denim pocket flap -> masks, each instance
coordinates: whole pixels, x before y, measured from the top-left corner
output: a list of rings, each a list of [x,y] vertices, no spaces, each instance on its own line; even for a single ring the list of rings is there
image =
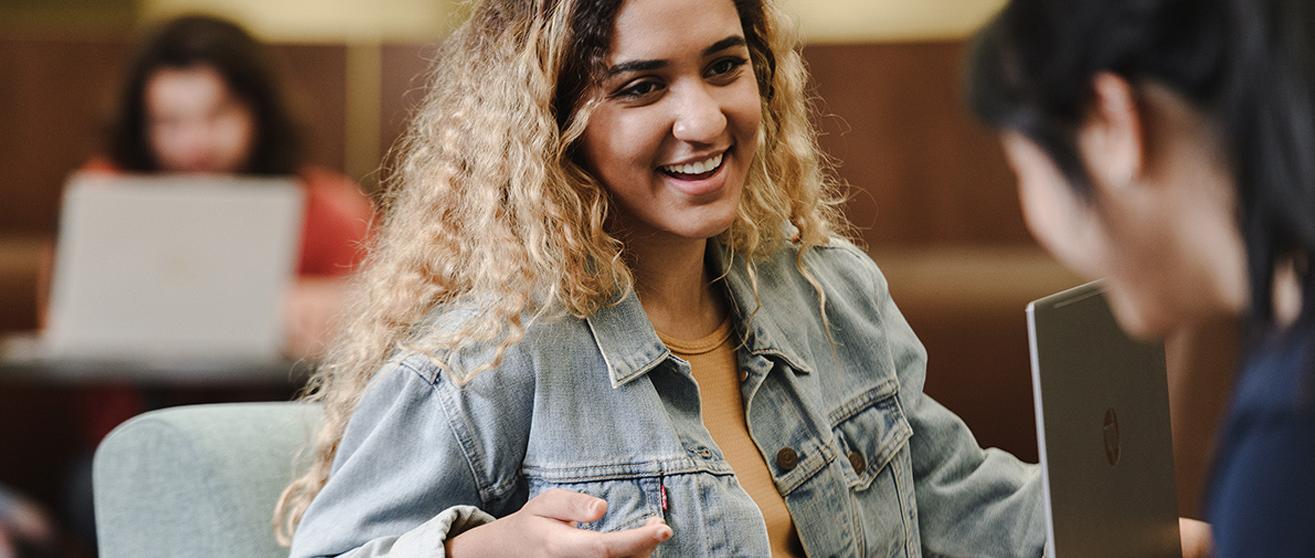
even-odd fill
[[[883,469],[907,444],[912,432],[897,397],[898,387],[894,380],[888,380],[844,404],[831,414],[833,433],[836,438],[844,472],[851,487],[857,490],[866,489]]]

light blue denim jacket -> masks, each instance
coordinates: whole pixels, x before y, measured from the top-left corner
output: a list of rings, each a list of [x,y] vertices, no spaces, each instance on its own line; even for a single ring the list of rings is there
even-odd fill
[[[759,509],[740,484],[700,419],[699,391],[686,362],[672,355],[657,336],[634,295],[583,320],[568,318],[534,324],[498,367],[460,386],[422,355],[399,354],[374,377],[345,432],[328,482],[307,511],[295,536],[291,556],[443,556],[443,541],[466,529],[516,511],[531,497],[554,486],[607,499],[607,516],[583,528],[609,531],[641,526],[648,516],[664,515],[675,536],[658,548],[658,556],[770,556],[767,532]],[[996,449],[981,449],[959,417],[923,394],[926,353],[891,299],[884,278],[868,256],[846,242],[836,241],[806,253],[806,266],[826,291],[831,337],[824,331],[815,290],[796,269],[793,246],[757,266],[758,299],[741,264],[720,282],[737,318],[742,395],[749,429],[772,474],[808,556],[1040,556],[1044,534],[1038,469]],[[710,263],[720,270],[727,254],[711,242]]]

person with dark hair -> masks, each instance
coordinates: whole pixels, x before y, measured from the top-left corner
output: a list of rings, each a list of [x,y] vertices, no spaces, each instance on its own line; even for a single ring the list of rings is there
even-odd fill
[[[111,124],[107,154],[114,167],[127,172],[207,172],[267,175],[291,175],[301,171],[298,135],[262,46],[237,24],[207,16],[180,16],[162,25],[142,45],[130,65]]]
[[[82,170],[119,173],[191,173],[296,176],[305,190],[306,206],[298,271],[302,279],[289,295],[286,351],[293,357],[315,356],[322,347],[341,297],[341,277],[351,271],[360,259],[359,243],[365,238],[373,210],[358,185],[344,175],[303,163],[297,128],[286,107],[263,46],[236,24],[208,16],[192,15],[165,22],[139,47],[128,71],[110,127],[105,153],[86,164]]]
[[[1006,154],[1018,178],[1022,204],[1031,232],[1064,263],[1088,277],[1104,276],[1115,315],[1129,333],[1148,339],[1219,316],[1243,317],[1246,358],[1235,380],[1232,405],[1220,436],[1207,505],[1217,556],[1315,556],[1315,479],[1307,470],[1315,460],[1315,279],[1310,269],[1315,243],[1315,6],[1307,0],[1014,0],[977,37],[968,77],[971,106],[984,121],[999,130]]]

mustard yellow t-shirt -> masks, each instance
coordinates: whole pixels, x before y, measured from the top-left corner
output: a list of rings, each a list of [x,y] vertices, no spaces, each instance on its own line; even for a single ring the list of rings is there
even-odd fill
[[[776,489],[768,466],[749,434],[740,389],[740,375],[737,370],[736,350],[732,338],[731,322],[729,318],[715,332],[699,340],[682,340],[658,331],[660,338],[674,354],[690,363],[693,375],[699,386],[703,422],[735,473],[737,480],[759,507],[765,520],[774,557],[802,556],[803,552],[784,500]]]

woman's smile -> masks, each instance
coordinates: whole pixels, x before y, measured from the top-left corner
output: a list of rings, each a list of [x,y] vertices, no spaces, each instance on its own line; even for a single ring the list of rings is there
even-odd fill
[[[727,166],[728,160],[733,157],[733,148],[717,152],[709,156],[694,156],[683,161],[658,167],[658,172],[665,178],[665,182],[673,188],[690,197],[704,196],[718,192],[725,186],[726,180],[724,170]]]

